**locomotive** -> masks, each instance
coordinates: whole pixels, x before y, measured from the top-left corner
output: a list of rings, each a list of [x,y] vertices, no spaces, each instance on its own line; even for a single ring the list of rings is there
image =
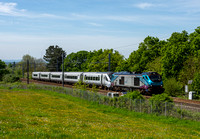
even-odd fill
[[[160,75],[156,72],[146,72],[142,73],[128,72],[115,72],[117,73],[109,72],[64,72],[64,82],[68,84],[73,84],[79,81],[79,80],[89,85],[90,86],[94,84],[99,87],[104,88],[111,90],[124,91],[129,91],[138,90],[143,93],[147,93],[149,94],[156,93],[160,93],[164,92],[163,84],[161,75]],[[62,72],[33,72],[32,75],[32,79],[39,80],[57,82],[62,82],[62,78],[63,74]]]

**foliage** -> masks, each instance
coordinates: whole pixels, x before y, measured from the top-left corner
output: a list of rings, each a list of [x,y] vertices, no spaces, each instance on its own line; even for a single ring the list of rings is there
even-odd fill
[[[200,59],[194,56],[191,56],[184,62],[183,67],[179,74],[178,79],[180,81],[185,84],[188,84],[188,81],[193,79],[195,74],[200,72],[199,68],[200,66]]]
[[[162,73],[161,62],[161,56],[158,57],[154,60],[147,63],[146,67],[146,71],[152,71],[156,72],[160,74]]]
[[[169,78],[171,79],[166,79],[168,80],[164,81],[164,86],[165,90],[164,93],[168,94],[170,96],[174,97],[183,95],[184,91],[183,93],[183,87],[179,81],[178,81],[174,78]]]
[[[196,73],[193,79],[192,85],[191,88],[192,86],[192,91],[196,91],[197,95],[200,95],[200,73]]]
[[[144,100],[142,99],[145,99],[142,94],[138,91],[134,91],[132,92],[128,92],[126,95],[122,96],[133,100],[138,99],[139,100],[140,99]]]
[[[88,84],[84,83],[80,80],[78,82],[74,84],[74,88],[79,89],[85,91],[87,90]]]
[[[176,32],[172,34],[170,38],[168,39],[168,43],[167,43],[165,52],[162,58],[162,68],[164,76],[165,77],[177,77],[178,74],[181,70],[183,66],[183,61],[184,63],[187,58],[188,55],[189,57],[190,52],[189,47],[190,49],[188,42],[188,33],[185,31],[181,32],[183,33],[176,33]]]
[[[1,59],[0,62],[0,81],[2,81],[4,75],[8,73],[8,70],[6,70],[6,66],[5,61],[4,63]]]
[[[47,65],[47,69],[48,67],[49,71],[61,71],[62,59],[62,55],[63,53],[65,59],[66,53],[61,47],[60,49],[60,47],[56,45],[57,46],[50,46],[46,49],[46,53],[43,58],[48,62]]]
[[[144,40],[144,42],[140,43],[140,44],[137,51],[133,51],[130,55],[128,59],[129,69],[129,71],[132,71],[141,72],[146,70],[146,65],[147,63],[152,61],[157,57],[161,55],[161,47],[160,42],[158,38],[147,36]]]
[[[89,58],[90,52],[84,51],[80,51],[76,53],[72,53],[68,55],[67,56],[64,61],[64,67],[65,71],[86,71],[87,69],[87,62],[86,62]]]
[[[72,53],[67,56],[64,62],[65,71],[99,71],[101,72],[108,71],[109,53],[111,56],[111,71],[116,71],[117,67],[123,62],[123,56],[117,51],[112,50],[114,49],[104,49],[106,50],[99,49],[101,50],[90,52],[84,51],[80,51],[76,53]]]
[[[13,83],[19,81],[20,78],[16,75],[14,74],[7,74],[3,76],[3,82],[8,83]]]
[[[167,94],[163,93],[164,94],[153,95],[149,100],[152,107],[152,111],[158,113],[162,113],[165,108],[166,104],[169,103],[171,104],[173,101]],[[170,105],[170,107],[173,107],[173,105]],[[169,110],[172,108],[168,108]]]

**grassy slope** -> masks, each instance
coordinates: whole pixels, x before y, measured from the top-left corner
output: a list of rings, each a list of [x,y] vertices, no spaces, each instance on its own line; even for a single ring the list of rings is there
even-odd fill
[[[168,119],[164,117],[159,117],[143,114],[136,113],[104,106],[100,106],[69,96],[48,91],[18,90],[12,90],[0,89],[0,137],[18,137],[22,138],[49,137],[63,137],[84,138],[82,137],[91,138],[95,138],[99,137],[104,138],[158,138],[200,138],[200,123],[175,119]]]

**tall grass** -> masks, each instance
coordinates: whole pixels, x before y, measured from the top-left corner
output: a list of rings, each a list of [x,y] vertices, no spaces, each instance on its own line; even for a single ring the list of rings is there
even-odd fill
[[[28,86],[18,84],[6,87],[0,87],[0,138],[198,138],[200,135],[200,123],[191,121],[180,120],[175,118],[168,118],[161,116],[149,115],[142,113],[136,113],[122,107],[120,109],[112,106],[102,105],[93,100],[99,99],[93,95],[87,97],[92,100],[90,101],[82,99],[83,95],[80,96],[81,98],[66,94],[72,94],[76,96],[80,95],[80,93],[69,91],[68,93],[65,89],[57,87],[39,86],[32,85]],[[103,96],[99,96],[99,98],[104,98]],[[57,93],[58,91],[63,93]],[[42,90],[47,89],[49,90]]]

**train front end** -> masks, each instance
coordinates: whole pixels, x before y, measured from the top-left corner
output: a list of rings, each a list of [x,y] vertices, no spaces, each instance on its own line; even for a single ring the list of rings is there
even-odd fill
[[[142,75],[144,80],[145,80],[146,84],[145,82],[145,86],[146,92],[153,94],[159,94],[164,92],[163,83],[161,75],[156,72],[148,72],[146,73],[145,73]]]

